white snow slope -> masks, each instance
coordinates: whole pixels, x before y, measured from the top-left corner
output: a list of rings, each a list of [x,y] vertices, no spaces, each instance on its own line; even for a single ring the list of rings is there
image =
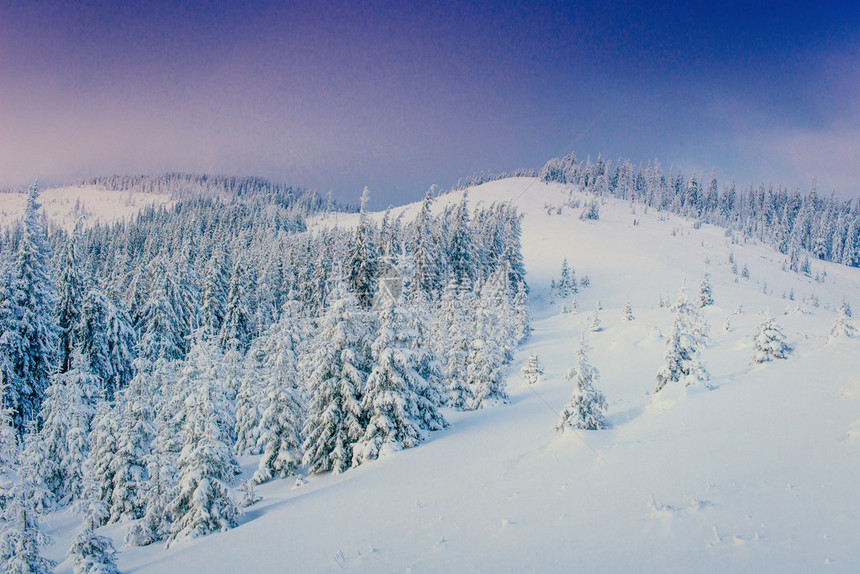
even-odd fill
[[[860,270],[815,261],[812,273],[827,271],[824,283],[781,269],[783,256],[766,246],[733,244],[722,229],[663,215],[607,199],[596,222],[580,221],[578,208],[547,216],[545,204],[560,205],[568,196],[567,188],[519,177],[491,183],[469,190],[470,202],[514,201],[525,214],[523,244],[534,316],[534,335],[519,349],[509,377],[510,404],[472,413],[445,412],[452,427],[432,434],[427,443],[338,475],[310,476],[302,486],[284,479],[258,487],[263,500],[248,509],[239,528],[173,546],[123,549],[118,565],[126,573],[236,572],[860,572],[860,355],[860,339],[828,339],[841,300],[860,306]],[[711,326],[711,342],[702,354],[714,388],[669,386],[652,395],[673,313],[657,304],[661,296],[675,299],[683,279],[694,296],[704,271],[711,274],[715,304],[703,310]],[[588,358],[602,373],[597,386],[607,395],[610,430],[559,433],[552,428],[572,389],[561,375],[574,364],[576,343],[584,332],[592,349]],[[765,311],[773,313],[795,349],[788,359],[751,367],[752,339]],[[592,285],[576,295],[579,313],[565,314],[548,304],[548,285],[566,255],[578,278],[588,273]],[[58,542],[47,553],[60,560],[79,522],[67,514],[53,516],[48,528]],[[532,351],[545,367],[544,381],[530,388],[520,381],[519,368]],[[591,311],[600,300],[603,331],[589,334]],[[749,265],[749,280],[733,274],[728,259],[732,251],[739,267]],[[127,524],[100,529],[120,544]],[[622,307],[629,296],[636,320],[622,322]],[[437,205],[460,200],[461,193],[439,198]],[[255,456],[242,460],[249,475],[256,465]],[[69,559],[57,571],[71,572]],[[728,317],[732,330],[722,331]]]
[[[38,201],[43,207],[46,217],[53,223],[71,231],[79,219],[83,217],[85,224],[90,225],[97,222],[108,223],[116,220],[129,218],[137,213],[144,207],[151,204],[158,205],[171,203],[170,197],[165,195],[135,192],[125,192],[109,190],[103,187],[78,185],[46,189],[40,192]],[[28,195],[23,193],[0,193],[0,225],[7,226],[12,222],[23,217]]]

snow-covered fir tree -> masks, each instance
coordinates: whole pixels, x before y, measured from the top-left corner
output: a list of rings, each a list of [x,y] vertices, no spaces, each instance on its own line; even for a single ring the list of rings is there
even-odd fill
[[[831,328],[830,337],[833,338],[857,338],[857,330],[853,323],[851,315],[850,307],[847,307],[847,303],[843,303]]]
[[[48,453],[39,434],[37,420],[27,422],[22,440],[22,447],[19,451],[19,456],[15,470],[17,474],[17,480],[26,487],[27,496],[36,512],[43,514],[53,510],[55,506],[56,497],[46,481],[45,477],[56,471],[57,463],[48,458]]]
[[[517,335],[517,342],[523,341],[529,338],[532,332],[531,325],[531,314],[528,305],[528,295],[524,283],[520,282],[517,286],[517,292],[513,300],[514,316],[515,331]],[[575,305],[575,299],[572,304]]]
[[[437,236],[438,232],[438,222],[432,212],[432,204],[435,187],[431,187],[426,194],[423,201],[419,212],[410,228],[411,238],[409,242],[409,247],[415,262],[413,281],[416,289],[430,296],[438,297],[437,293],[444,287],[442,254]]]
[[[67,371],[71,366],[71,354],[77,343],[84,292],[83,280],[81,276],[77,246],[79,229],[77,225],[75,231],[71,236],[66,245],[64,252],[61,270],[57,279],[57,312],[60,342],[58,365],[61,371]]]
[[[12,409],[8,408],[5,403],[5,382],[3,379],[2,371],[0,371],[0,468],[6,469],[11,468],[17,459],[18,453],[17,434],[13,425],[12,416]],[[0,493],[2,493],[2,485],[0,485]]]
[[[590,328],[590,332],[599,332],[602,330],[601,321],[599,315],[601,308],[600,302],[596,302],[594,310],[592,316],[592,322]]]
[[[273,328],[269,336],[260,341],[259,355],[269,362],[270,367],[263,372],[263,390],[259,402],[260,412],[255,450],[263,453],[252,481],[261,483],[276,477],[284,478],[294,472],[301,463],[302,427],[302,414],[304,410],[298,385],[298,360],[295,348],[297,336],[291,317],[285,315],[285,319]]]
[[[117,411],[105,402],[98,404],[95,416],[92,423],[93,428],[89,438],[90,450],[82,472],[84,478],[83,501],[86,507],[90,508],[98,504],[106,510],[100,515],[102,523],[119,520],[120,512],[112,509],[116,484],[115,479],[117,468],[116,464],[118,447],[117,441],[120,424]]]
[[[772,317],[766,316],[759,326],[756,334],[753,339],[754,354],[751,363],[762,363],[778,359],[786,359],[791,349],[787,342],[787,340],[780,327]]]
[[[134,360],[136,356],[137,336],[128,313],[118,304],[112,301],[99,289],[94,287],[89,290],[83,298],[78,329],[78,338],[82,351],[89,359],[91,372],[103,381],[105,400],[113,400],[116,392],[128,385],[134,375]]]
[[[90,372],[88,359],[78,347],[72,350],[69,371],[54,374],[41,412],[42,422],[40,437],[45,456],[42,460],[45,464],[38,469],[46,485],[61,506],[66,506],[80,496],[83,486],[83,463],[89,453],[89,436],[97,402],[103,395],[103,384],[100,378]]]
[[[705,273],[700,284],[699,293],[699,303],[701,307],[712,305],[714,303],[710,278],[710,274]]]
[[[119,574],[116,562],[117,553],[110,538],[97,534],[95,530],[103,520],[103,508],[97,503],[85,510],[84,528],[73,540],[66,555],[73,558],[73,570],[75,574]]]
[[[449,271],[449,279],[462,288],[471,288],[475,281],[474,267],[476,259],[473,255],[474,246],[472,235],[471,217],[467,206],[468,198],[468,192],[464,191],[463,197],[452,212],[448,232],[447,267]]]
[[[399,311],[408,330],[412,335],[409,342],[411,350],[415,355],[416,370],[426,384],[423,388],[415,388],[416,392],[436,406],[443,406],[447,401],[447,395],[442,362],[433,345],[434,321],[426,293],[415,287],[404,292],[403,300],[407,302],[399,307]]]
[[[627,298],[624,307],[622,311],[622,320],[627,321],[632,321],[636,318],[633,313],[631,303],[629,298]]]
[[[146,491],[148,479],[147,463],[155,436],[155,405],[158,400],[153,389],[146,384],[152,380],[144,374],[133,379],[122,395],[117,407],[120,424],[115,433],[115,450],[110,468],[113,476],[113,490],[110,497],[110,510],[109,517],[111,522],[141,518],[146,510]]]
[[[471,327],[469,313],[474,306],[473,297],[471,290],[461,288],[456,280],[451,280],[445,290],[441,298],[434,340],[438,354],[443,362],[443,371],[448,406],[463,409],[472,396],[468,383],[467,368],[471,343]]]
[[[530,353],[529,357],[521,369],[522,380],[528,384],[535,384],[541,382],[544,373],[543,368],[540,364],[537,353]]]
[[[252,318],[248,308],[245,291],[245,284],[244,271],[242,266],[238,261],[234,268],[224,306],[224,315],[221,328],[218,334],[218,343],[225,352],[233,346],[244,354],[253,331]]]
[[[35,498],[32,485],[20,477],[14,483],[11,490],[7,495],[3,512],[4,522],[0,528],[0,564],[3,574],[51,574],[54,570],[55,562],[42,556],[41,549],[54,541],[39,529],[38,512],[33,502]]]
[[[152,278],[153,287],[139,314],[140,354],[153,361],[160,359],[174,360],[182,358],[185,354],[186,344],[185,340],[190,331],[188,319],[188,294],[186,288],[175,274],[172,265],[164,256],[160,256],[150,266],[149,272]]]
[[[67,555],[73,558],[73,574],[119,574],[119,570],[116,564],[117,553],[110,538],[96,534],[91,526],[82,530],[73,540]]]
[[[697,307],[689,302],[683,285],[675,305],[675,315],[671,334],[667,339],[667,345],[664,365],[657,374],[655,393],[664,388],[667,383],[683,381],[685,386],[701,383],[706,385],[711,378],[700,357],[701,350],[707,344],[708,336],[708,326]]]
[[[599,203],[597,198],[592,198],[587,201],[583,209],[580,214],[579,219],[582,220],[590,220],[595,221],[599,220]]]
[[[227,297],[227,290],[230,280],[227,276],[225,262],[226,256],[216,250],[205,264],[202,294],[201,309],[202,318],[200,326],[205,328],[211,333],[219,333],[223,322]]]
[[[470,348],[466,363],[466,379],[468,387],[468,396],[462,408],[469,410],[484,408],[499,403],[507,402],[508,396],[505,387],[505,379],[510,354],[513,348],[509,330],[505,328],[503,312],[498,303],[505,295],[496,291],[490,284],[475,300],[474,322],[472,326],[473,332]]]
[[[432,402],[417,392],[428,384],[419,373],[421,364],[414,348],[413,341],[417,334],[409,328],[394,299],[388,298],[380,312],[378,333],[371,347],[373,367],[368,376],[361,406],[367,421],[362,436],[353,448],[353,466],[395,451],[416,446],[424,439],[428,431],[444,428],[447,424]]]
[[[577,288],[575,278],[572,274],[572,272],[566,257],[563,260],[560,274],[560,278],[557,283],[558,295],[562,300],[566,300],[571,295],[577,293]]]
[[[606,428],[605,412],[607,407],[606,399],[602,392],[594,388],[594,384],[599,381],[599,371],[588,362],[587,354],[588,348],[583,336],[577,354],[577,364],[565,373],[564,380],[573,382],[574,388],[568,402],[562,410],[556,428],[559,432],[563,432],[567,428],[590,430],[594,430]]]
[[[50,252],[42,222],[37,188],[34,183],[29,192],[21,234],[16,251],[0,277],[0,366],[6,386],[5,404],[12,409],[12,416],[15,427],[22,432],[27,421],[33,420],[38,416],[52,373],[57,365],[60,335],[56,314],[56,289],[54,275],[49,263]]]
[[[350,288],[355,295],[359,306],[363,309],[367,309],[371,306],[376,289],[376,284],[378,272],[378,255],[366,209],[369,198],[369,190],[365,188],[361,197],[360,219],[347,254],[347,268]]]
[[[369,332],[362,318],[354,295],[348,292],[341,283],[333,293],[331,304],[322,319],[314,339],[309,367],[308,387],[311,395],[303,432],[303,462],[313,474],[327,471],[342,472],[350,467],[353,457],[353,444],[363,436],[364,430],[362,423],[364,413],[361,407],[361,399],[369,368]]]
[[[260,454],[257,446],[260,432],[260,395],[262,391],[262,384],[268,373],[268,358],[260,344],[261,340],[255,340],[252,344],[244,361],[244,371],[235,401],[235,449],[237,455]]]
[[[181,433],[184,444],[177,460],[178,474],[177,484],[170,494],[167,511],[173,520],[167,545],[177,540],[201,536],[214,531],[220,531],[235,527],[241,512],[233,499],[228,487],[241,472],[230,445],[224,442],[220,422],[224,420],[223,410],[228,408],[223,389],[215,376],[216,371],[208,367],[210,355],[216,351],[216,344],[198,337],[191,350],[182,376],[194,390],[186,399],[183,408],[185,415]]]

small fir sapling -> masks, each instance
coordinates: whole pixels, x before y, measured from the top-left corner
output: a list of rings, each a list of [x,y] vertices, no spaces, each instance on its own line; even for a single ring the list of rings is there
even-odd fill
[[[262,497],[257,495],[255,487],[256,481],[254,480],[244,480],[238,488],[239,493],[238,502],[239,506],[246,508],[262,500]]]
[[[532,330],[530,325],[531,321],[531,316],[528,304],[528,296],[524,282],[519,282],[516,294],[513,301],[514,311],[514,321],[517,337],[520,342],[528,339],[531,334]]]
[[[34,486],[23,476],[19,476],[5,496],[5,507],[3,512],[4,524],[0,534],[0,563],[4,574],[11,573],[50,574],[53,570],[55,562],[40,555],[41,548],[53,542],[51,538],[39,529],[38,514],[34,501]],[[21,456],[27,456],[25,451]]]
[[[753,340],[754,346],[754,353],[751,363],[762,363],[778,359],[786,359],[791,349],[786,340],[785,336],[782,332],[779,326],[772,317],[767,316],[759,326],[758,331]]]
[[[594,388],[594,384],[599,380],[599,371],[589,363],[586,355],[588,348],[584,337],[582,337],[577,355],[577,364],[565,373],[564,380],[573,382],[574,388],[568,402],[562,410],[556,428],[562,434],[567,427],[575,429],[592,430],[603,429],[607,427],[605,416],[607,405],[605,397],[602,392]]]
[[[116,562],[117,552],[110,538],[96,534],[95,530],[103,520],[106,510],[101,502],[96,500],[89,504],[85,511],[85,528],[74,538],[66,555],[73,558],[73,570],[75,574],[119,574]]]
[[[834,338],[842,337],[853,338],[857,337],[857,329],[853,324],[851,310],[847,302],[843,301],[838,314],[832,326],[830,336]]]
[[[599,316],[599,312],[601,307],[599,301],[596,305],[593,313],[592,322],[590,329],[591,332],[598,332],[602,330],[601,323]]]
[[[539,361],[537,353],[531,353],[527,361],[521,370],[523,380],[528,384],[533,384],[541,382],[544,371]]]
[[[700,285],[699,296],[699,302],[701,307],[712,305],[714,302],[712,294],[712,289],[710,281],[710,274],[705,273]]]
[[[68,556],[73,557],[73,574],[119,574],[119,570],[116,564],[117,553],[110,538],[96,534],[92,528],[88,527],[75,537],[68,552]]]
[[[698,308],[688,301],[683,285],[675,306],[675,316],[672,333],[667,339],[667,345],[664,365],[658,373],[656,378],[657,382],[654,393],[659,392],[667,383],[683,381],[686,387],[699,383],[707,385],[710,376],[700,358],[700,351],[707,342],[708,325],[700,313]]]
[[[635,317],[632,311],[631,303],[629,298],[627,298],[622,313],[622,320],[627,321],[634,321]]]

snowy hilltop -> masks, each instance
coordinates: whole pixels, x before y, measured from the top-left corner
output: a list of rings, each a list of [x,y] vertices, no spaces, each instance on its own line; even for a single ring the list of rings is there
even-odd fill
[[[26,285],[42,285],[28,316],[43,346],[27,351],[56,368],[2,364],[4,393],[3,560],[55,561],[57,572],[86,571],[87,564],[135,572],[298,572],[855,571],[858,565],[854,534],[860,394],[853,306],[860,304],[860,269],[837,263],[855,244],[840,238],[838,208],[827,254],[810,249],[828,206],[809,199],[809,224],[792,225],[780,250],[779,230],[762,227],[754,213],[743,226],[704,191],[685,204],[617,192],[624,187],[568,158],[549,163],[538,177],[512,177],[471,186],[381,213],[332,211],[317,203],[178,197],[127,222],[71,230],[43,229],[34,193],[18,232],[4,239],[4,306],[0,314],[6,357],[24,312]],[[26,538],[30,553],[14,548]]]

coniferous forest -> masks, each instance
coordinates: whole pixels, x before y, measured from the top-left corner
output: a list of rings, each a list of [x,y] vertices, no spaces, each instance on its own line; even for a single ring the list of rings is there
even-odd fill
[[[134,521],[124,542],[129,545],[164,543],[235,527],[240,511],[237,455],[262,454],[253,483],[291,475],[301,466],[311,473],[344,471],[392,451],[418,446],[428,433],[448,426],[440,407],[473,410],[507,400],[503,380],[516,343],[528,333],[525,274],[520,247],[520,214],[508,204],[469,205],[466,195],[460,203],[434,211],[431,189],[413,220],[387,214],[377,221],[366,213],[367,191],[358,214],[316,196],[256,179],[213,178],[173,175],[156,178],[108,178],[90,182],[122,190],[169,192],[176,200],[169,207],[147,208],[130,221],[78,226],[71,232],[48,226],[40,210],[38,190],[32,187],[23,221],[3,233],[0,322],[0,382],[2,386],[2,461],[15,468],[16,481],[2,486],[2,506],[20,510],[4,530],[3,557],[12,560],[26,540],[35,565],[40,543],[34,515],[67,506],[81,513],[89,529],[76,544],[82,560],[110,559],[111,543],[91,530],[107,523]],[[350,225],[334,225],[339,213]]]
[[[739,191],[734,181],[720,188],[714,171],[707,179],[695,174],[687,178],[680,171],[666,173],[656,159],[643,168],[621,159],[613,166],[599,157],[597,161],[579,161],[574,154],[547,161],[538,174],[542,181],[572,184],[597,196],[611,196],[666,212],[725,227],[727,231],[771,245],[787,256],[791,270],[809,273],[811,266],[806,252],[815,258],[860,268],[860,202],[839,199],[833,194],[820,198],[814,183],[806,194],[780,186],[762,184]]]

